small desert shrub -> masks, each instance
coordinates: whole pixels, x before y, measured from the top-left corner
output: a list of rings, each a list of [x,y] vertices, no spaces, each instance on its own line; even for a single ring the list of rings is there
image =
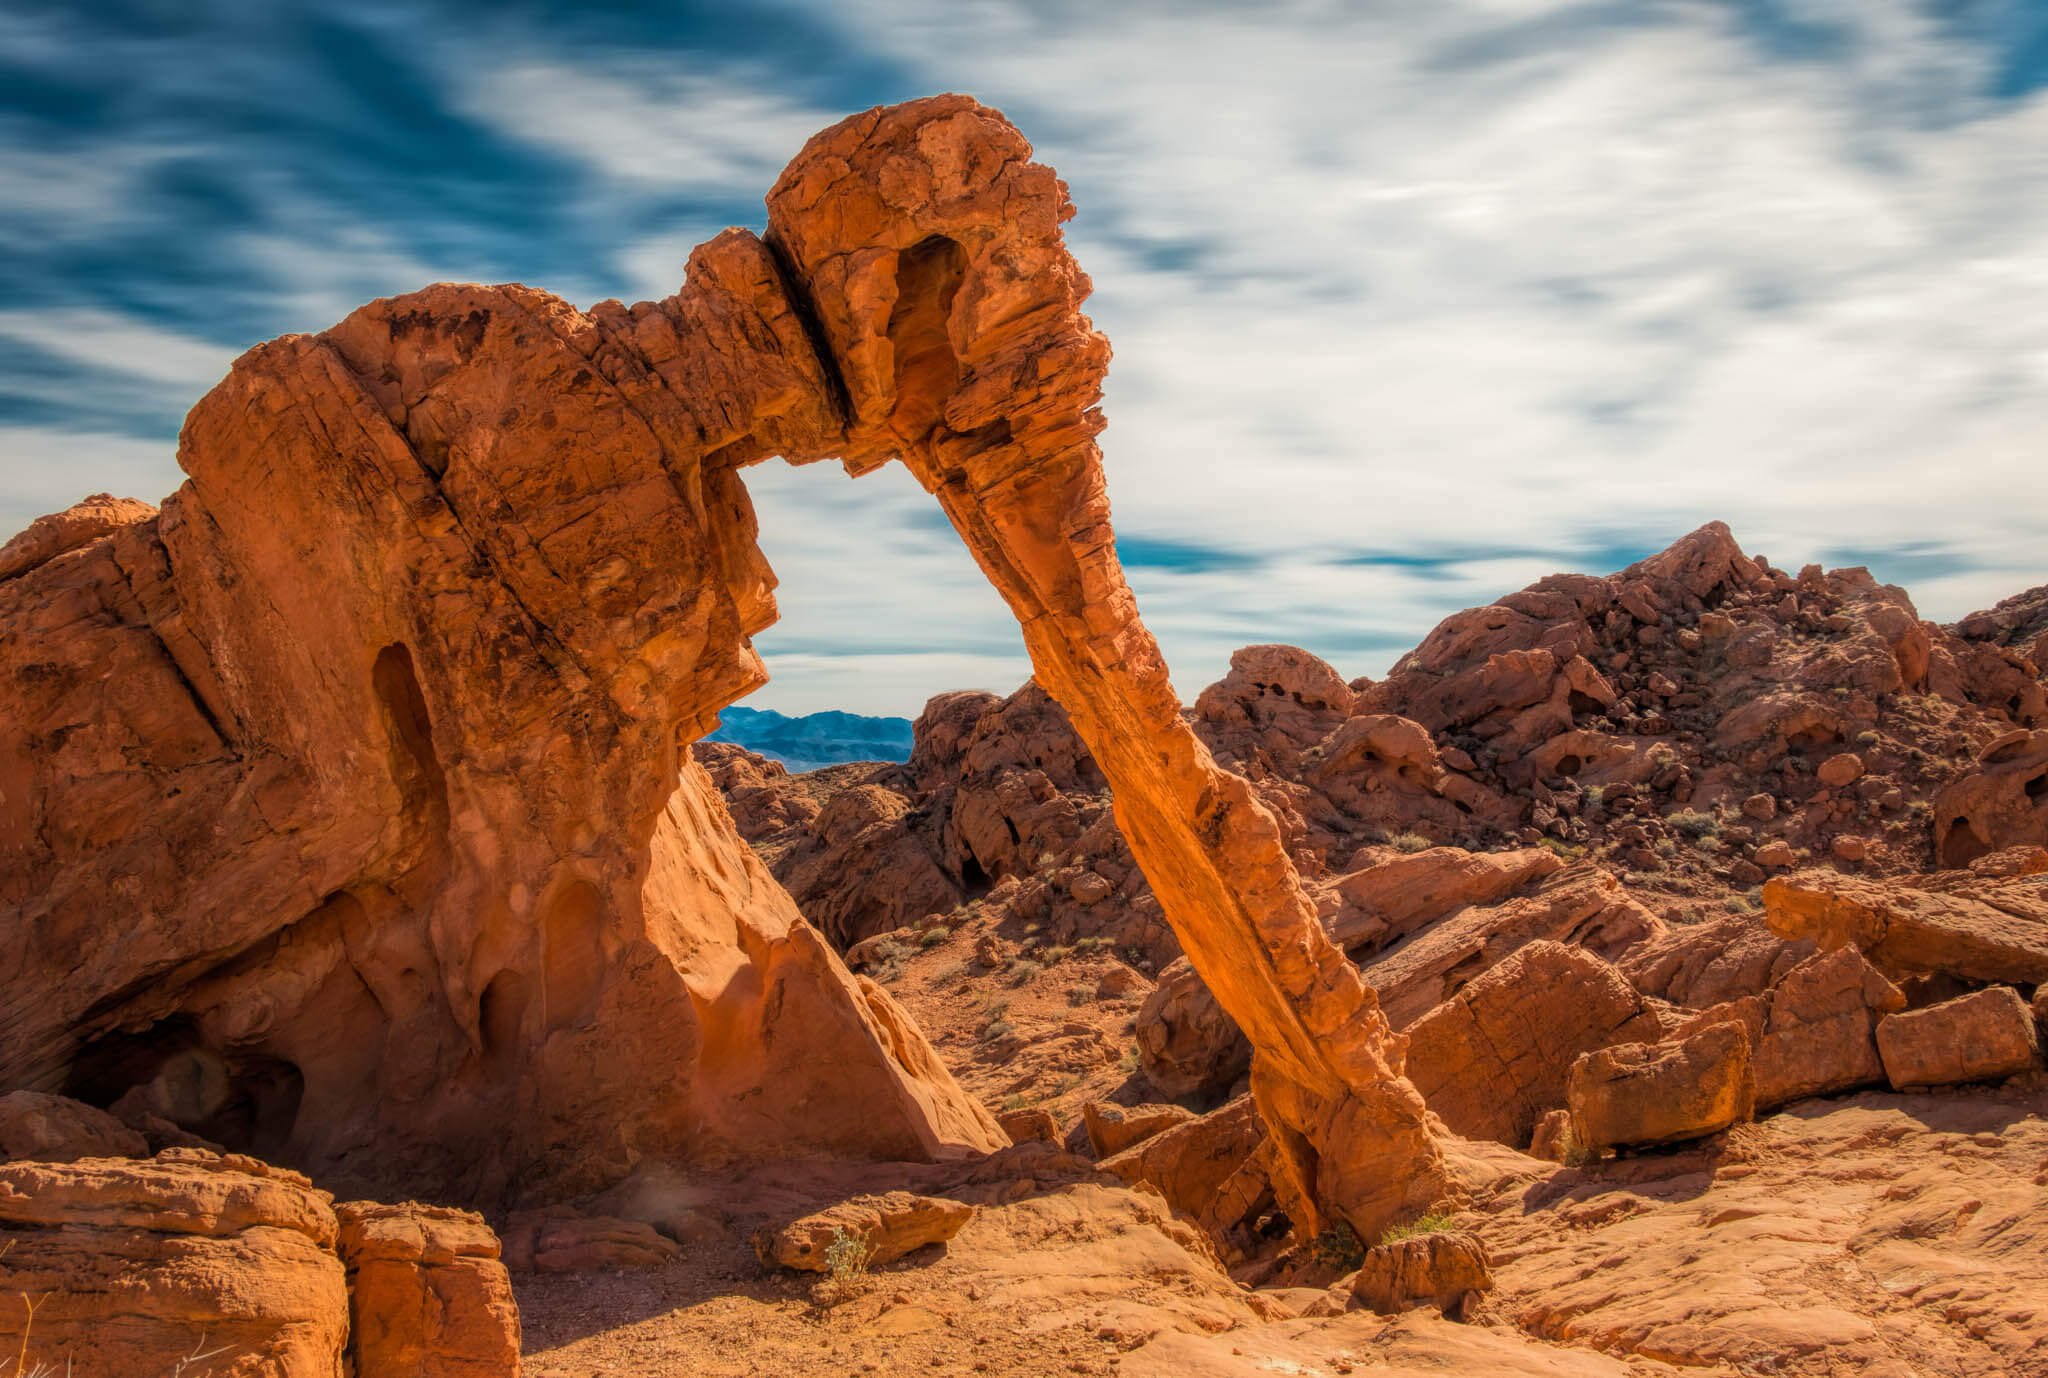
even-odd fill
[[[1133,1044],[1125,1049],[1120,1060],[1120,1068],[1126,1075],[1134,1073],[1138,1070],[1141,1058],[1140,1050]]]
[[[1005,1098],[1001,1105],[1001,1109],[1007,1112],[1020,1110],[1030,1107],[1031,1101],[1021,1093],[1013,1093]]]
[[[1586,847],[1568,844],[1555,838],[1545,836],[1538,844],[1566,861],[1573,861],[1583,858],[1586,854]]]
[[[1690,836],[1699,837],[1717,833],[1719,825],[1718,820],[1712,813],[1691,809],[1681,809],[1666,816],[1667,825]]]
[[[869,1245],[864,1237],[850,1234],[841,1227],[835,1227],[833,1237],[826,1249],[827,1281],[844,1298],[864,1288],[868,1278]]]
[[[1387,1245],[1409,1238],[1447,1231],[1452,1228],[1453,1219],[1450,1212],[1443,1210],[1433,1210],[1420,1217],[1404,1224],[1393,1226],[1383,1233],[1379,1241],[1380,1245]]]
[[[1049,946],[1042,949],[1039,954],[1039,960],[1046,965],[1055,964],[1063,960],[1072,954],[1073,948],[1065,946]]]
[[[1722,850],[1722,845],[1717,835],[1707,834],[1694,838],[1693,843],[1694,848],[1702,854],[1711,855],[1716,854]]]
[[[1756,907],[1747,897],[1738,895],[1728,897],[1724,902],[1724,907],[1731,913],[1742,914],[1754,912]]]
[[[1879,734],[1874,730],[1865,730],[1856,734],[1855,741],[1858,745],[1866,747],[1876,745],[1879,740]]]
[[[1398,851],[1411,854],[1427,850],[1435,845],[1427,838],[1415,832],[1405,832],[1392,838],[1391,845]]]
[[[1093,1003],[1095,999],[1095,991],[1093,987],[1084,985],[1078,985],[1067,988],[1066,997],[1070,1006],[1080,1006]]]
[[[1664,838],[1655,843],[1654,850],[1656,855],[1667,860],[1675,857],[1677,853],[1677,845],[1675,841],[1669,838]]]
[[[1039,975],[1044,969],[1041,963],[1025,959],[1013,960],[1007,971],[1010,984],[1014,987],[1021,987],[1029,983]]]
[[[1604,801],[1605,787],[1600,785],[1590,785],[1583,790],[1583,797],[1586,805],[1597,807]]]
[[[938,973],[937,980],[942,984],[949,985],[966,980],[973,975],[976,969],[974,963],[964,960],[949,965]]]
[[[1094,936],[1079,938],[1074,945],[1075,952],[1085,955],[1091,955],[1107,951],[1111,946],[1110,941],[1107,937]]]
[[[1311,1245],[1311,1254],[1317,1264],[1343,1273],[1357,1269],[1363,1261],[1365,1249],[1355,1232],[1348,1223],[1340,1221],[1317,1235]]]
[[[921,933],[918,938],[919,947],[929,949],[946,941],[951,936],[949,930],[941,926],[934,926]]]
[[[1014,1031],[1014,1025],[1006,1020],[998,1019],[988,1024],[982,1031],[982,1040],[992,1042],[997,1041],[1007,1036]]]

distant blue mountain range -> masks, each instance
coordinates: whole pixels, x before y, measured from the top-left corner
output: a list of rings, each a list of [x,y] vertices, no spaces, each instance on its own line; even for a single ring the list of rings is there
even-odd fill
[[[722,710],[720,727],[706,736],[705,740],[735,743],[782,763],[794,773],[854,761],[907,761],[913,747],[913,725],[910,719],[895,717],[867,717],[833,710],[793,717],[771,710],[758,710],[735,706]]]

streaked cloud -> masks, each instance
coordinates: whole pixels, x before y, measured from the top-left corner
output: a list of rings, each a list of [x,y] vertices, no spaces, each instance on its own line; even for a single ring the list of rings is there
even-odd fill
[[[1074,187],[1070,243],[1098,287],[1090,309],[1115,343],[1104,440],[1123,552],[1146,615],[1190,694],[1248,640],[1299,640],[1354,674],[1380,672],[1443,615],[1560,569],[1613,570],[1715,517],[1780,564],[1864,563],[1945,619],[2047,578],[2048,487],[2036,477],[2048,401],[2048,16],[2021,0],[1944,7],[1903,0],[1397,0],[1367,7],[1314,0],[1251,7],[905,0],[533,14],[381,0],[368,6],[221,7],[211,23],[146,22],[48,6],[0,21],[0,337],[0,447],[13,435],[0,521],[125,475],[162,474],[141,496],[169,491],[176,412],[218,360],[281,329],[318,329],[363,299],[440,278],[530,281],[581,301],[673,291],[689,248],[728,223],[759,223],[767,183],[810,133],[862,105],[963,88],[1006,110]],[[910,713],[928,692],[969,683],[1006,690],[1026,673],[1010,618],[907,475],[750,469],[785,620],[761,640],[775,678],[756,706]],[[103,465],[77,463],[84,438],[111,446]]]

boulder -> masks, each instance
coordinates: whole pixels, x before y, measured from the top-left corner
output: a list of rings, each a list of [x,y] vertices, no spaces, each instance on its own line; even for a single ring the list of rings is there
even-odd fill
[[[1410,1026],[1406,1072],[1430,1106],[1458,1134],[1519,1147],[1527,1143],[1540,1115],[1564,1103],[1568,1073],[1580,1054],[1617,1044],[1655,1042],[1663,1035],[1658,1017],[1614,967],[1583,950],[1540,940],[1521,948]]]
[[[1895,1089],[2001,1079],[2034,1069],[2040,1063],[2040,1035],[2030,1008],[2011,987],[1995,986],[1926,1008],[1888,1015],[1878,1023],[1876,1038],[1886,1075]]]
[[[1767,1109],[1805,1098],[1880,1084],[1886,1078],[1874,1035],[1879,1016],[1904,1009],[1905,996],[1853,948],[1845,947],[1807,959],[1770,990],[1764,1010],[1762,1031],[1753,1048],[1757,1107]]]
[[[1194,1113],[1178,1105],[1166,1104],[1149,1104],[1130,1107],[1091,1100],[1083,1105],[1083,1115],[1089,1140],[1098,1159],[1108,1158],[1172,1127],[1196,1119]]]
[[[1461,1319],[1473,1296],[1494,1287],[1488,1251],[1477,1236],[1459,1231],[1438,1231],[1409,1237],[1368,1249],[1351,1285],[1357,1300],[1381,1315],[1393,1315],[1421,1304],[1433,1304],[1449,1318]]]
[[[1679,1041],[1654,1045],[1634,1044],[1593,1051],[1578,1058],[1570,1071],[1567,1090],[1574,1143],[1587,1150],[1654,1145],[1703,1137],[1753,1117],[1755,1090],[1748,1029],[1736,1022],[1713,1024]]]
[[[1382,861],[1334,878],[1327,885],[1339,904],[1324,923],[1333,940],[1349,951],[1376,950],[1445,915],[1471,905],[1492,905],[1563,868],[1564,862],[1554,852],[1540,847],[1500,852],[1473,852],[1455,847],[1436,847]]]
[[[1061,1142],[1061,1136],[1057,1122],[1049,1111],[1041,1107],[1030,1107],[1022,1109],[1000,1112],[996,1117],[999,1125],[1014,1143],[1037,1141],[1054,1144]]]
[[[1943,788],[1934,798],[1934,843],[1939,865],[1958,868],[1991,851],[2018,845],[2048,846],[2048,729],[2031,731],[2015,730],[1997,737],[1981,753],[1974,769]]]
[[[327,1197],[300,1176],[247,1158],[174,1149],[154,1160],[87,1160],[66,1164],[27,1162],[0,1165],[0,1296],[36,1298],[32,1326],[22,1305],[0,1306],[0,1354],[23,1357],[29,1373],[147,1375],[205,1371],[338,1378],[350,1329],[344,1267],[333,1251],[338,1227]]]
[[[820,1272],[831,1271],[827,1254],[835,1239],[843,1235],[865,1241],[864,1265],[871,1267],[889,1263],[923,1247],[949,1240],[972,1218],[974,1207],[958,1201],[893,1191],[877,1195],[862,1195],[778,1227],[764,1227],[754,1235],[753,1248],[765,1266]]]
[[[338,1252],[348,1274],[351,1348],[355,1372],[363,1378],[518,1378],[521,1334],[518,1311],[498,1240],[481,1216],[463,1210],[410,1203],[392,1205],[358,1201],[337,1205]]]
[[[512,1214],[502,1235],[502,1257],[510,1271],[546,1273],[633,1270],[661,1267],[680,1255],[679,1246],[644,1222],[615,1217],[585,1214],[571,1207],[559,1205]]]
[[[30,1160],[65,1164],[82,1158],[148,1157],[151,1150],[144,1136],[107,1112],[64,1097],[29,1091],[16,1091],[0,1097],[0,1161]]]
[[[1263,1143],[1266,1129],[1249,1094],[1207,1115],[1177,1122],[1131,1147],[1102,1159],[1097,1166],[1134,1185],[1142,1181],[1155,1186],[1175,1211],[1200,1220],[1213,1214],[1226,1185]]]
[[[1538,1122],[1532,1134],[1528,1150],[1530,1156],[1548,1161],[1560,1163],[1565,1162],[1573,1147],[1570,1112],[1561,1108],[1545,1112]]]
[[[1702,1009],[1766,991],[1817,950],[1812,938],[1787,939],[1774,934],[1756,914],[1728,914],[1701,924],[1671,927],[1627,953],[1618,963],[1626,976],[1641,992],[1693,1009]]]
[[[1823,951],[1853,945],[1881,970],[1894,977],[1918,973],[1942,973],[1971,981],[2034,985],[2048,980],[2048,874],[1984,878],[1966,872],[1889,881],[1859,878],[1816,869],[1772,880],[1764,888],[1765,919],[1772,932],[1787,938],[1812,938]]]
[[[1469,906],[1434,922],[1361,965],[1361,970],[1378,994],[1388,1019],[1397,1028],[1406,1028],[1475,977],[1532,941],[1547,940],[1581,948],[1613,961],[1665,930],[1661,920],[1630,897],[1610,873],[1582,863],[1545,878],[1530,892],[1494,906]]]
[[[1158,1093],[1169,1098],[1221,1095],[1249,1070],[1251,1047],[1185,957],[1168,964],[1138,1010],[1135,1026],[1141,1069]]]

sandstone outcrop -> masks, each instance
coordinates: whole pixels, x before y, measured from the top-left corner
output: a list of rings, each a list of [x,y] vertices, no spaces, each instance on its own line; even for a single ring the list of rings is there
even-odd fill
[[[2015,730],[1994,740],[1982,751],[1974,770],[1945,787],[1933,800],[1936,854],[1941,867],[1963,867],[1991,852],[2015,846],[2048,847],[2048,729],[2030,732]]]
[[[1433,1304],[1447,1316],[1460,1318],[1473,1295],[1493,1289],[1494,1282],[1487,1250],[1478,1237],[1459,1231],[1436,1231],[1378,1245],[1368,1250],[1353,1280],[1353,1292],[1363,1304],[1382,1314],[1395,1314],[1421,1303]]]
[[[338,1225],[328,1200],[299,1176],[249,1159],[174,1152],[152,1161],[87,1160],[66,1164],[27,1162],[0,1166],[0,1288],[23,1305],[0,1307],[0,1347],[32,1372],[155,1375],[187,1370],[281,1375],[285,1378],[338,1378],[349,1333],[349,1303],[343,1265],[334,1253]]]
[[[736,231],[702,248],[675,298],[584,313],[525,288],[438,287],[364,308],[327,333],[256,347],[188,417],[178,457],[191,479],[153,519],[69,517],[0,583],[0,969],[0,1086],[66,1092],[100,1105],[153,1086],[182,1128],[365,1188],[429,1181],[457,1201],[558,1197],[600,1187],[651,1154],[710,1163],[765,1151],[915,1159],[988,1149],[1003,1139],[902,1020],[886,1021],[738,838],[707,776],[677,749],[763,676],[746,638],[774,615],[736,462],[837,442],[832,390],[767,248]],[[135,918],[122,944],[103,941],[110,895]]]
[[[1138,1012],[1135,1030],[1141,1065],[1153,1086],[1166,1097],[1215,1096],[1228,1091],[1249,1069],[1251,1048],[1186,959],[1179,959],[1165,969]]]
[[[679,1255],[678,1245],[643,1221],[583,1212],[572,1207],[560,1205],[513,1213],[502,1234],[502,1256],[507,1267],[515,1273],[565,1273],[659,1268]]]
[[[1180,1106],[1167,1104],[1124,1106],[1100,1102],[1089,1102],[1084,1107],[1084,1121],[1090,1145],[1098,1158],[1109,1158],[1166,1130],[1194,1119],[1193,1113]]]
[[[1654,1145],[1702,1137],[1753,1117],[1756,1096],[1748,1029],[1739,1022],[1714,1023],[1681,1040],[1654,1045],[1628,1044],[1582,1054],[1569,1073],[1567,1089],[1574,1145],[1594,1152],[1609,1147]]]
[[[2040,1036],[2028,1006],[2010,987],[1995,986],[1926,1008],[1888,1015],[1877,1025],[1877,1044],[1889,1082],[1898,1089],[1999,1079],[2032,1070],[2040,1065]]]
[[[146,1157],[152,1152],[144,1136],[112,1115],[66,1098],[28,1091],[16,1091],[0,1097],[0,1162],[27,1160],[62,1164],[84,1158]]]
[[[1492,1139],[1512,1147],[1527,1146],[1542,1114],[1565,1103],[1566,1080],[1578,1056],[1602,1047],[1658,1041],[1664,1032],[1658,1017],[1613,966],[1583,950],[1541,940],[1520,949],[1409,1027],[1408,1074],[1434,1112],[1464,1137]]]
[[[1814,940],[1824,952],[1851,945],[1889,976],[1942,973],[1970,981],[2033,985],[2048,980],[2048,872],[1988,876],[1966,872],[1907,877],[1891,883],[1810,870],[1774,880],[1763,888],[1767,924],[1778,936]],[[2025,869],[2027,853],[2017,853],[2013,865]]]
[[[1077,311],[1089,285],[1060,245],[1058,225],[1071,212],[1059,183],[1006,124],[966,99],[950,97],[856,117],[815,138],[769,193],[769,236],[815,315],[844,389],[845,437],[781,450],[794,460],[839,456],[853,474],[899,457],[941,505],[1021,625],[1037,683],[1062,706],[1114,794],[1115,818],[1193,964],[1254,1046],[1253,1084],[1262,1112],[1284,1141],[1283,1166],[1305,1195],[1369,1232],[1443,1193],[1445,1166],[1370,990],[1321,930],[1272,816],[1242,778],[1220,769],[1182,718],[1156,645],[1141,624],[1115,555],[1095,431],[1108,344]]]
[[[974,1207],[958,1201],[895,1191],[883,1194],[860,1196],[776,1228],[764,1228],[754,1237],[754,1248],[763,1265],[822,1272],[831,1270],[830,1249],[838,1238],[851,1238],[862,1243],[861,1263],[870,1267],[892,1262],[922,1247],[950,1240],[973,1217]]]
[[[1880,1020],[1905,1008],[1905,996],[1854,949],[1845,947],[1807,960],[1787,974],[1758,1005],[1758,1021],[1751,1027],[1757,1106],[1764,1110],[1804,1098],[1879,1084],[1885,1077],[1874,1034]]]
[[[480,1216],[464,1211],[409,1203],[398,1205],[357,1202],[337,1205],[337,1249],[348,1274],[351,1355],[358,1378],[517,1378],[520,1355],[520,1320],[498,1240]]]

